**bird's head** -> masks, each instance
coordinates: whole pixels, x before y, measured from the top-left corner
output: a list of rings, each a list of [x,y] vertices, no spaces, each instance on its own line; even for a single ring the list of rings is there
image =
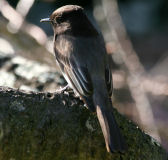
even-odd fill
[[[49,22],[52,24],[55,35],[56,34],[68,33],[74,35],[79,35],[83,36],[96,35],[98,34],[96,30],[88,19],[84,12],[84,10],[82,7],[75,5],[68,5],[61,7],[56,10],[51,14],[50,18],[41,19],[40,23],[41,22]]]

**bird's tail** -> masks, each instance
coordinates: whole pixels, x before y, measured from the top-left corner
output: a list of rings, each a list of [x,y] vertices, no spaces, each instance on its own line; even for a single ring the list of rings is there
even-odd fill
[[[100,125],[101,126],[105,141],[107,150],[109,152],[115,152],[119,151],[120,152],[124,152],[125,150],[125,144],[122,136],[115,120],[114,117],[113,113],[111,111],[107,111],[103,109],[99,106],[97,106],[97,110],[96,108],[98,118]]]
[[[112,105],[109,100],[107,96],[97,94],[97,95],[94,96],[94,101],[96,108],[97,116],[103,133],[107,150],[109,152],[119,152],[123,153],[126,149],[126,146],[123,138],[121,134],[115,119],[113,113]]]

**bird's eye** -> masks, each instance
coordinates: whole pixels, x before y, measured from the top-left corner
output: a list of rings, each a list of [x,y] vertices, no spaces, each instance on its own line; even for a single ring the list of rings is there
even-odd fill
[[[60,24],[61,22],[61,17],[57,17],[56,19],[56,23]]]

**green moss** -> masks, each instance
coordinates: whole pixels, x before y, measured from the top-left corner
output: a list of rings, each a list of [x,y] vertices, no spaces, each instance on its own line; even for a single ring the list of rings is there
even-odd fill
[[[82,102],[70,95],[53,95],[49,97],[42,93],[37,94],[35,93],[26,94],[21,92],[17,93],[11,90],[4,94],[0,94],[0,116],[1,127],[0,133],[4,133],[0,141],[0,160],[9,160],[13,159],[18,160],[113,160],[111,159],[120,160],[167,160],[167,154],[161,146],[138,128],[130,121],[129,121],[115,110],[114,113],[119,126],[128,146],[128,149],[125,154],[118,154],[120,153],[111,154],[107,153],[104,142],[104,140],[96,115],[90,112],[84,107]],[[87,126],[87,122],[93,128],[91,129]],[[20,110],[23,106],[25,108]]]

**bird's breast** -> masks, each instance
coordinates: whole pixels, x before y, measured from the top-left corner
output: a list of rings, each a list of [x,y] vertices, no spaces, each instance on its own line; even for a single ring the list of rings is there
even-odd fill
[[[60,54],[64,56],[69,56],[69,55],[72,51],[73,50],[73,46],[71,40],[69,40],[69,38],[67,36],[63,35],[58,35],[57,38],[55,38],[54,46],[59,53]]]

